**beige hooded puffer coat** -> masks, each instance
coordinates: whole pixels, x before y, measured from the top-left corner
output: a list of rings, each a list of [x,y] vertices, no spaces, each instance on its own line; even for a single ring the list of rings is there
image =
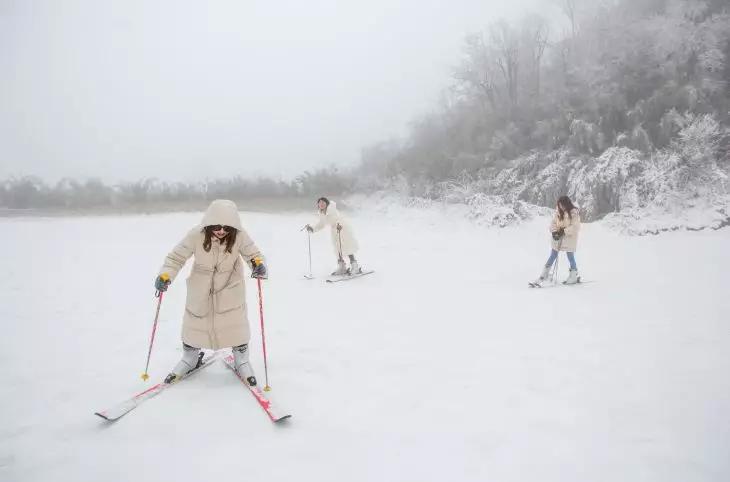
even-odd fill
[[[319,222],[312,228],[316,232],[322,230],[325,226],[329,225],[331,229],[331,238],[335,254],[339,258],[341,253],[343,259],[350,255],[356,254],[359,248],[358,242],[355,237],[351,226],[348,221],[338,210],[334,201],[330,201],[325,213],[319,212]],[[337,228],[338,224],[342,226],[342,230],[338,233]]]
[[[552,240],[552,249],[568,252],[575,252],[577,248],[578,235],[580,230],[581,222],[578,209],[573,209],[570,214],[566,213],[563,220],[560,219],[559,213],[556,209],[550,228],[551,232],[557,231],[562,228],[565,233],[561,240]]]
[[[248,324],[243,262],[251,263],[252,258],[264,259],[260,251],[243,228],[235,203],[227,200],[215,200],[208,208],[200,225],[192,229],[176,247],[166,257],[159,274],[167,273],[172,282],[190,257],[194,256],[194,264],[187,280],[187,298],[182,330],[182,341],[192,347],[215,349],[237,346],[249,342],[250,329]],[[236,240],[229,254],[224,244],[213,235],[209,252],[203,248],[205,238],[204,227],[217,224],[235,227],[238,231]]]

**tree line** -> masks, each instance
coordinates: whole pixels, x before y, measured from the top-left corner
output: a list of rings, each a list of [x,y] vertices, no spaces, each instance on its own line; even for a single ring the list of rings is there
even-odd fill
[[[30,176],[0,180],[0,208],[13,209],[66,209],[143,207],[150,208],[157,206],[173,207],[193,205],[220,198],[242,201],[256,199],[279,198],[310,198],[323,195],[343,195],[352,189],[353,181],[351,176],[333,167],[304,172],[289,182],[264,177],[249,179],[238,176],[227,179],[220,179],[195,182],[168,182],[157,179],[145,179],[134,182],[107,184],[99,179],[80,180],[65,178],[54,184],[49,184],[38,177]]]

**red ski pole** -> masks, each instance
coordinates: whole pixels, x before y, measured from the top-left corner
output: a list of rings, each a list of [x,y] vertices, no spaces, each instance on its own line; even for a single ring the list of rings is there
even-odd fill
[[[261,278],[257,278],[258,287],[259,305],[259,309],[261,330],[263,350],[264,363],[265,367],[265,384],[264,391],[270,391],[271,389],[268,382],[268,371],[267,356],[264,325],[263,304],[262,291]]]
[[[149,346],[146,364],[144,373],[140,377],[145,381],[149,379],[148,370],[153,345],[156,332],[161,305],[163,297],[163,292],[159,291],[155,294],[158,300],[155,317]]]

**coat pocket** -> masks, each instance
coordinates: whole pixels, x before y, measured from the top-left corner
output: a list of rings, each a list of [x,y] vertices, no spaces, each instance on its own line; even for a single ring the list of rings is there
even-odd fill
[[[192,273],[187,280],[187,287],[186,310],[195,316],[200,317],[204,317],[209,313],[210,309],[211,296],[210,294],[211,280],[208,276]]]
[[[245,302],[245,287],[243,279],[240,279],[230,284],[215,294],[216,300],[216,307],[215,309],[217,313],[223,313],[237,309],[243,306]]]

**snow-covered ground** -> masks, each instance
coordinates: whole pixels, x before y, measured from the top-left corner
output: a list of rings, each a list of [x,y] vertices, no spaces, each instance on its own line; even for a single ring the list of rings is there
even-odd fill
[[[623,237],[596,224],[584,226],[577,257],[584,278],[594,283],[532,291],[528,287],[549,252],[544,218],[506,229],[485,229],[435,209],[388,211],[364,211],[352,217],[363,248],[360,259],[377,273],[352,282],[329,285],[321,280],[334,265],[327,233],[312,237],[316,280],[306,281],[306,236],[298,229],[313,218],[305,214],[243,214],[248,230],[268,257],[271,279],[265,283],[265,309],[272,398],[294,414],[289,423],[273,426],[242,385],[219,363],[153,399],[112,425],[92,415],[162,378],[180,357],[179,331],[185,293],[183,282],[174,284],[164,302],[147,384],[141,380],[154,309],[153,279],[166,253],[201,214],[1,220],[0,336],[0,481],[188,481],[211,480],[264,481],[588,481],[730,481],[730,296],[730,229],[639,238]],[[255,286],[250,282],[248,292],[256,366],[263,381]],[[566,274],[566,259],[560,255],[561,280]]]

